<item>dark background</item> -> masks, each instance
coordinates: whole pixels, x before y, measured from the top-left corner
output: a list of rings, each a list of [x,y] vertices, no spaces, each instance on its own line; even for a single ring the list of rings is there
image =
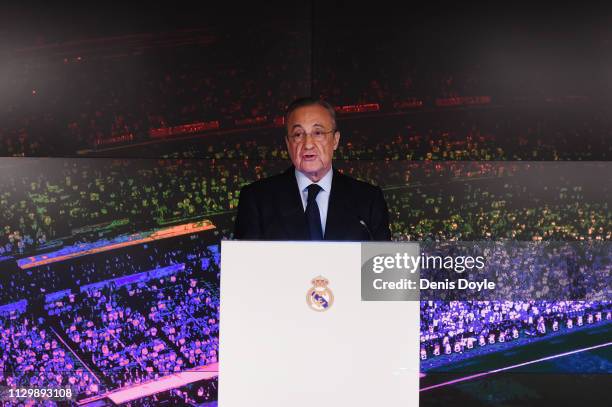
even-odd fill
[[[368,135],[370,141],[390,135],[384,114],[403,112],[396,104],[414,97],[424,102],[423,110],[435,107],[435,99],[457,96],[491,96],[490,106],[510,108],[548,108],[544,118],[569,106],[577,121],[585,121],[577,115],[585,112],[590,123],[602,117],[607,121],[612,78],[610,9],[604,7],[550,6],[515,3],[503,6],[472,3],[398,8],[394,3],[312,2],[291,3],[269,2],[239,6],[232,4],[151,4],[143,2],[124,4],[86,4],[82,3],[2,5],[0,16],[0,151],[1,155],[57,156],[94,154],[137,157],[163,155],[152,148],[139,149],[121,148],[104,154],[101,141],[132,132],[132,143],[113,142],[112,147],[150,140],[149,129],[206,121],[220,120],[220,130],[252,135],[256,126],[237,124],[237,120],[266,116],[259,124],[273,127],[273,121],[296,96],[318,95],[337,105],[380,103],[380,109],[374,119],[381,133]],[[609,149],[590,154],[566,158],[609,159]],[[175,145],[163,149],[184,154],[184,148]],[[574,138],[568,145],[582,146]]]

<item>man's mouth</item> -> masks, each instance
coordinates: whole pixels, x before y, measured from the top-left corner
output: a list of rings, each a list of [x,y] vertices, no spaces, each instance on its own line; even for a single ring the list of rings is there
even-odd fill
[[[316,159],[317,157],[317,155],[315,154],[305,154],[301,156],[304,161],[312,161]]]

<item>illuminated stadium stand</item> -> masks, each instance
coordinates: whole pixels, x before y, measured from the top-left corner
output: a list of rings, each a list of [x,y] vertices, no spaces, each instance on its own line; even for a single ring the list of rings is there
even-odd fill
[[[99,400],[107,398],[117,405],[149,396],[158,393],[181,387],[194,382],[202,380],[209,380],[218,377],[218,362],[210,365],[196,368],[164,376],[158,380],[154,380],[139,384],[128,386],[96,396],[81,400],[77,404],[81,406],[89,405]]]
[[[528,345],[538,342],[547,341],[554,337],[565,336],[575,332],[597,327],[612,326],[612,302],[604,300],[600,301],[579,301],[505,301],[473,302],[467,301],[450,303],[438,302],[436,304],[448,307],[451,304],[473,307],[475,311],[471,321],[456,310],[447,310],[437,315],[438,321],[433,322],[432,314],[422,310],[427,307],[425,301],[421,305],[421,370],[425,372],[464,360]],[[485,317],[484,310],[490,302],[491,308],[501,308],[502,305],[523,306],[535,309],[535,313],[526,313],[520,317],[514,317],[507,315],[500,316],[494,323],[485,323],[490,313]],[[434,329],[434,325],[442,331],[443,319],[453,325],[461,325],[463,329],[449,329],[440,333],[430,334]],[[543,320],[538,320],[537,315],[543,316]],[[555,312],[545,312],[554,308]],[[444,351],[447,343],[448,350]]]
[[[97,242],[66,247],[58,251],[37,256],[33,256],[18,260],[19,268],[26,269],[86,255],[142,244],[157,240],[195,233],[203,231],[216,229],[210,221],[205,220],[200,222],[178,225],[171,227],[159,229],[151,232],[144,232],[115,238],[109,241],[105,240]]]
[[[160,253],[160,257],[152,262],[170,262],[138,273],[124,275],[49,293],[0,306],[0,328],[32,331],[32,318],[47,332],[46,337],[58,344],[49,365],[40,365],[47,376],[54,371],[56,364],[53,359],[58,351],[64,352],[68,361],[74,360],[74,369],[80,368],[82,373],[66,372],[61,376],[82,378],[73,387],[78,393],[74,401],[84,398],[79,404],[104,405],[110,400],[120,403],[162,393],[188,385],[217,378],[216,350],[218,346],[218,338],[210,342],[207,338],[218,337],[218,307],[218,267],[220,259],[219,247],[213,232],[216,228],[211,221],[200,221],[91,243],[87,245],[79,244],[53,252],[22,259],[20,265],[36,274],[38,266],[57,273],[56,279],[62,279],[60,264],[70,264],[80,257],[116,258],[119,253],[128,253],[138,246],[147,253]],[[88,316],[87,300],[93,293],[108,292],[116,294],[108,305],[126,307],[129,316],[129,307],[136,306],[145,310],[154,305],[161,308],[157,316],[143,314],[149,327],[157,330],[160,340],[144,342],[136,347],[139,342],[124,342],[135,349],[162,344],[179,359],[185,359],[185,363],[166,375],[162,369],[151,380],[114,382],[107,377],[100,376],[101,367],[86,349],[79,350],[77,345],[62,327],[61,321],[82,311]],[[152,293],[164,289],[169,302],[164,306],[155,298],[135,304],[120,293],[136,289],[146,293],[150,286]],[[38,380],[45,380],[37,373],[13,373],[15,366],[11,356],[7,366],[1,365],[0,385],[26,380],[34,374]],[[0,349],[18,339],[0,334]],[[100,332],[110,332],[115,329],[103,322],[95,328]],[[198,350],[200,341],[207,358],[194,357],[193,350]],[[61,315],[63,304],[71,311],[65,316]],[[87,267],[94,263],[80,261],[74,264]],[[209,327],[210,314],[208,310],[212,311],[215,325]],[[175,293],[184,294],[185,306],[180,299]],[[108,308],[91,313],[92,317],[100,312],[109,312]],[[208,358],[208,350],[214,351],[214,357]],[[113,257],[106,257],[112,251],[118,253]],[[168,241],[161,246],[151,243]],[[175,326],[178,332],[169,336]],[[185,312],[190,316],[190,320],[184,319]],[[36,338],[40,345],[46,340]],[[83,385],[83,377],[90,381]],[[26,352],[39,351],[26,348]],[[172,312],[163,314],[165,309]]]

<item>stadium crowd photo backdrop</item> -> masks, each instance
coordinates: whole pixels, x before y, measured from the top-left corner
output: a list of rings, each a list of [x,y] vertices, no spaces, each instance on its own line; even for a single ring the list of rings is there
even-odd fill
[[[612,214],[612,58],[612,10],[523,7],[507,10],[461,5],[394,13],[384,4],[361,7],[347,2],[325,3],[313,0],[304,4],[254,5],[234,9],[221,5],[81,5],[0,6],[0,379],[0,397],[5,405],[153,406],[158,405],[216,406],[219,375],[220,240],[231,239],[241,187],[285,170],[290,164],[285,145],[284,110],[294,98],[314,95],[335,105],[341,140],[333,161],[338,171],[381,187],[388,205],[392,240],[452,245],[458,242],[512,243],[522,247],[494,260],[530,297],[512,291],[496,299],[422,299],[420,309],[420,406],[518,406],[608,405],[612,401],[608,389],[612,373]]]

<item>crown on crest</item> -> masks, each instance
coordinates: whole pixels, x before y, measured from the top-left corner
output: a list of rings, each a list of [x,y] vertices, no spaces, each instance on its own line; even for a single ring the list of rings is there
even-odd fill
[[[325,287],[329,284],[329,280],[324,277],[320,275],[311,280],[311,284],[312,283],[314,287]]]

